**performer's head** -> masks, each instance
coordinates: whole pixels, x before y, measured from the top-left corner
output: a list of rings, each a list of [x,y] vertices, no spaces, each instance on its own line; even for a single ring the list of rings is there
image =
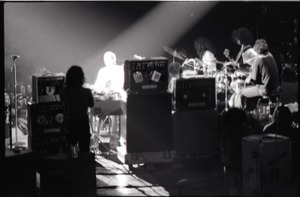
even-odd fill
[[[201,37],[197,38],[194,42],[194,46],[197,53],[199,57],[199,58],[203,58],[202,57],[207,50],[213,53],[213,54],[215,53],[215,49],[211,42],[206,38],[204,37]]]
[[[116,65],[116,57],[115,53],[111,52],[112,51],[107,51],[107,53],[106,51],[104,55],[103,59],[104,57],[104,62],[106,66]]]
[[[265,39],[257,39],[255,42],[254,47],[253,45],[253,49],[259,54],[263,54],[264,55],[268,53],[269,51],[268,45]]]
[[[253,39],[253,35],[251,31],[248,28],[242,27],[238,29],[233,31],[232,36],[232,38],[233,42],[239,45],[252,45]]]
[[[69,87],[81,87],[83,84],[85,79],[84,74],[84,73],[81,67],[76,65],[72,65],[68,70],[66,76],[66,86]]]

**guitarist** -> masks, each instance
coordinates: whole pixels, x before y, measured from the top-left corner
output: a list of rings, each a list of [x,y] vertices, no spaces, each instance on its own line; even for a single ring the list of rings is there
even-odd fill
[[[244,60],[247,58],[247,54],[252,53],[253,49],[252,50],[253,39],[253,35],[250,31],[250,30],[244,27],[241,27],[241,28],[234,30],[232,34],[232,38],[233,42],[241,47],[240,50],[235,59],[233,59],[230,55],[230,51],[227,49],[225,49],[223,53],[228,60],[229,60],[232,67],[231,68],[231,69],[236,70],[236,69],[245,70],[245,71],[249,70],[250,65]]]

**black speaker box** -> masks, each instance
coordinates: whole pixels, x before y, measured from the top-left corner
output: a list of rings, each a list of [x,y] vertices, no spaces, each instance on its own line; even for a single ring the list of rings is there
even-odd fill
[[[128,153],[146,152],[150,152],[171,151],[173,143],[173,138],[171,125],[172,125],[171,121],[172,117],[171,112],[172,107],[171,98],[171,94],[141,95],[135,95],[129,94],[127,101],[127,125],[126,144]]]
[[[34,151],[37,149],[38,144],[45,143],[58,143],[64,143],[61,137],[65,136],[64,127],[63,106],[59,103],[28,103],[28,128],[29,132],[28,139],[28,146],[29,150]]]
[[[168,85],[168,60],[164,58],[158,59],[134,60],[125,60],[124,67],[124,89],[128,91],[131,94],[155,94],[166,93]]]
[[[216,153],[218,149],[219,140],[218,133],[218,112],[215,110],[194,110],[192,111],[176,111],[173,116],[174,143],[174,148],[179,156],[191,155],[204,156],[210,156]]]
[[[216,107],[216,99],[215,78],[190,78],[188,79],[180,79],[176,81],[176,109],[179,110],[194,110],[211,109],[215,109]]]
[[[33,75],[32,78],[32,101],[36,103],[58,102],[60,102],[61,101],[60,96],[60,91],[64,84],[65,79],[65,75],[51,76],[37,76]]]
[[[5,174],[5,178],[3,178],[4,184],[4,195],[1,196],[20,197],[37,196],[36,181],[36,162],[34,153],[26,151],[19,153],[14,153],[10,150],[6,150],[6,156],[4,161],[5,165],[5,169],[4,170]]]

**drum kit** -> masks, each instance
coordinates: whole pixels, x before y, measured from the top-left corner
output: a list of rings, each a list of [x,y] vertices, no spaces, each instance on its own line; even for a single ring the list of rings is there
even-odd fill
[[[222,65],[222,69],[215,71],[210,71],[205,69],[208,68],[204,66],[201,60],[197,58],[189,58],[182,52],[172,49],[168,47],[164,46],[163,49],[168,53],[173,56],[173,63],[176,58],[183,61],[181,65],[181,69],[186,73],[186,77],[215,77],[216,81],[216,93],[219,94],[225,93],[225,110],[227,110],[227,100],[228,94],[236,93],[242,90],[245,86],[250,77],[251,70],[250,68],[244,69],[233,69],[231,66],[231,62],[223,62],[216,60],[216,63]]]

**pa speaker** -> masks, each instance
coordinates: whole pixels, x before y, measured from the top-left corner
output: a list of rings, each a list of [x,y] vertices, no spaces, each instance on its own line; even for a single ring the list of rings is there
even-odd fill
[[[135,95],[129,94],[127,101],[127,125],[126,144],[128,153],[149,152],[169,151],[172,149],[173,141],[171,122],[172,117],[171,112],[172,107],[170,94],[144,95]]]
[[[188,79],[180,79],[176,81],[176,109],[179,110],[192,110],[211,109],[215,109],[216,107],[216,99],[215,78],[190,78]]]

